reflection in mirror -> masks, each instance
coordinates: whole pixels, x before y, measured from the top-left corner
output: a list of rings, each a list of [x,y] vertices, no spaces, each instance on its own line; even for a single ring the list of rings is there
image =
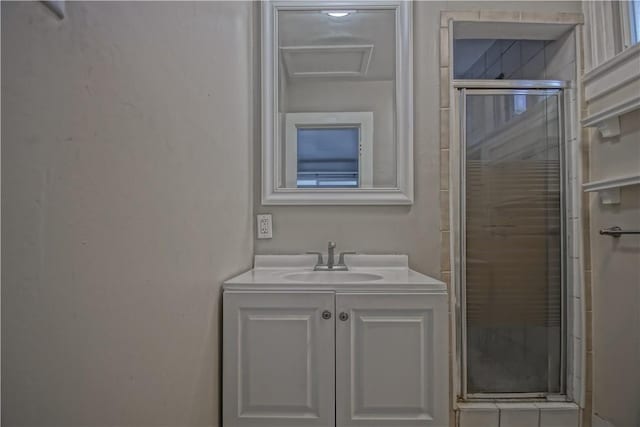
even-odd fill
[[[297,187],[317,188],[328,187],[359,187],[359,127],[342,127],[308,128],[301,127],[297,129]]]
[[[277,10],[278,80],[279,146],[281,166],[278,187],[311,189],[332,188],[397,188],[396,95],[396,9],[345,10]]]

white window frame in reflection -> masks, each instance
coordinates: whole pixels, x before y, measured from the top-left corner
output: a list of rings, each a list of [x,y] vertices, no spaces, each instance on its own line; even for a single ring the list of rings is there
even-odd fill
[[[298,156],[297,152],[298,142],[298,128],[326,128],[330,129],[344,127],[358,127],[360,136],[359,159],[359,188],[373,188],[373,112],[333,112],[329,113],[285,113],[285,184],[287,188],[298,188],[297,177]]]

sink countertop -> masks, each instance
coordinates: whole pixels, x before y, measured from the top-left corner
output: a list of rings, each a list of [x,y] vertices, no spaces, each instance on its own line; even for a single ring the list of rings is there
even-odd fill
[[[312,282],[296,278],[305,275],[300,273],[312,273],[317,260],[317,255],[256,255],[254,261],[254,268],[229,280],[224,283],[224,290],[248,291],[265,290],[314,290],[318,291],[323,290],[331,291],[336,290],[355,292],[406,291],[437,293],[446,293],[446,284],[441,281],[409,269],[407,255],[366,255],[345,255],[345,262],[349,268],[349,272],[330,271],[321,273],[327,275],[328,281],[316,280]],[[339,277],[351,273],[365,273],[381,276],[373,280],[342,282]]]

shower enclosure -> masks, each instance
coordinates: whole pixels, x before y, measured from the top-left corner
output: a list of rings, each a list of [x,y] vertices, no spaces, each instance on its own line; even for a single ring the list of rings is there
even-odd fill
[[[565,182],[563,166],[564,148],[562,111],[562,90],[560,82],[538,82],[536,88],[517,88],[517,82],[501,82],[501,87],[491,88],[491,81],[459,89],[460,149],[459,216],[457,262],[459,305],[459,338],[462,395],[466,398],[541,397],[565,393],[565,267],[564,192]]]

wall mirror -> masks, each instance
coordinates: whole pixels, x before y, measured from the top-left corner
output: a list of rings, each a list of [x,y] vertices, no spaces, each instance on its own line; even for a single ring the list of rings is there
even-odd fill
[[[262,203],[266,205],[345,204],[411,204],[413,200],[413,158],[412,27],[411,1],[357,1],[353,2],[269,1],[262,4]]]

